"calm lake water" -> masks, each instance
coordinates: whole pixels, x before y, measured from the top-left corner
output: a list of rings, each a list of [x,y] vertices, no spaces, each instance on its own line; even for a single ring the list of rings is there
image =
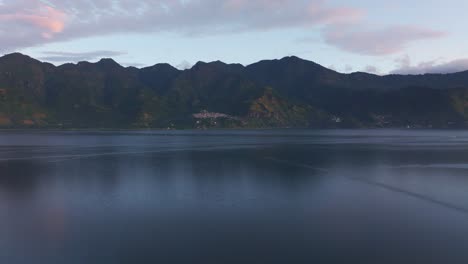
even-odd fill
[[[208,131],[70,132],[32,132],[10,131],[0,132],[0,263],[21,264],[209,263],[468,263],[468,131],[378,130],[257,130],[253,131]]]

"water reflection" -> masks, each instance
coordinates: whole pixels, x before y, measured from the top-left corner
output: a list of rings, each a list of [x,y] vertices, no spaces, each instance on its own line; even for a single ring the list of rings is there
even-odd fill
[[[468,260],[464,248],[468,241],[468,216],[463,212],[468,198],[467,188],[468,138],[461,131],[312,131],[254,131],[162,132],[4,132],[0,137],[0,251],[0,263],[253,263],[459,263]]]
[[[47,167],[42,166],[42,164],[32,161],[13,161],[11,162],[0,162],[0,169],[1,173],[0,182],[0,192],[13,196],[17,198],[22,198],[27,199],[32,197],[41,183],[39,178],[41,174],[46,172]]]

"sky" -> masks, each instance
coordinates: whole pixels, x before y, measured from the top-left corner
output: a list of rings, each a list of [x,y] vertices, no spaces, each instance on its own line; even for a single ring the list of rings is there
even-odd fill
[[[361,71],[378,74],[403,74],[446,73],[468,70],[468,37],[466,33],[468,0],[394,0],[390,1],[372,0],[137,0],[0,0],[0,54],[20,52],[41,60],[59,65],[67,62],[96,61],[102,58],[111,58],[126,66],[144,67],[164,62],[182,69],[190,67],[198,61],[212,61],[219,60],[229,63],[240,63],[246,65],[265,59],[277,59],[292,55],[313,61],[340,72],[352,72]]]

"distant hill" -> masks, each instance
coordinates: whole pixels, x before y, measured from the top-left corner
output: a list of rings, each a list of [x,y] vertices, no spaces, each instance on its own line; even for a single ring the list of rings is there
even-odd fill
[[[188,70],[179,70],[168,64],[158,64],[145,68],[123,67],[111,59],[103,59],[96,63],[83,62],[58,66],[42,62],[18,53],[0,57],[0,128],[143,128],[284,127],[312,127],[317,128],[354,127],[468,127],[468,72],[450,74],[394,75],[381,76],[364,73],[341,74],[313,62],[294,57],[288,57],[278,60],[265,60],[251,65],[227,64],[219,61],[207,63],[201,61]]]

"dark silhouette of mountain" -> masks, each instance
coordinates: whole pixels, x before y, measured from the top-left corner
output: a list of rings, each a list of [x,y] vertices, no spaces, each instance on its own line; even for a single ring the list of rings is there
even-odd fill
[[[382,76],[359,72],[350,74],[342,74],[298,57],[288,57],[278,60],[265,60],[247,66],[219,62],[199,62],[190,69],[180,70],[163,63],[140,69],[133,67],[124,67],[111,59],[103,59],[96,63],[84,62],[65,64],[57,67],[48,63],[44,63],[19,53],[15,53],[0,57],[0,127],[101,128],[141,128],[145,127],[162,128],[257,127],[466,127],[468,119],[468,72],[450,74],[396,75]]]

